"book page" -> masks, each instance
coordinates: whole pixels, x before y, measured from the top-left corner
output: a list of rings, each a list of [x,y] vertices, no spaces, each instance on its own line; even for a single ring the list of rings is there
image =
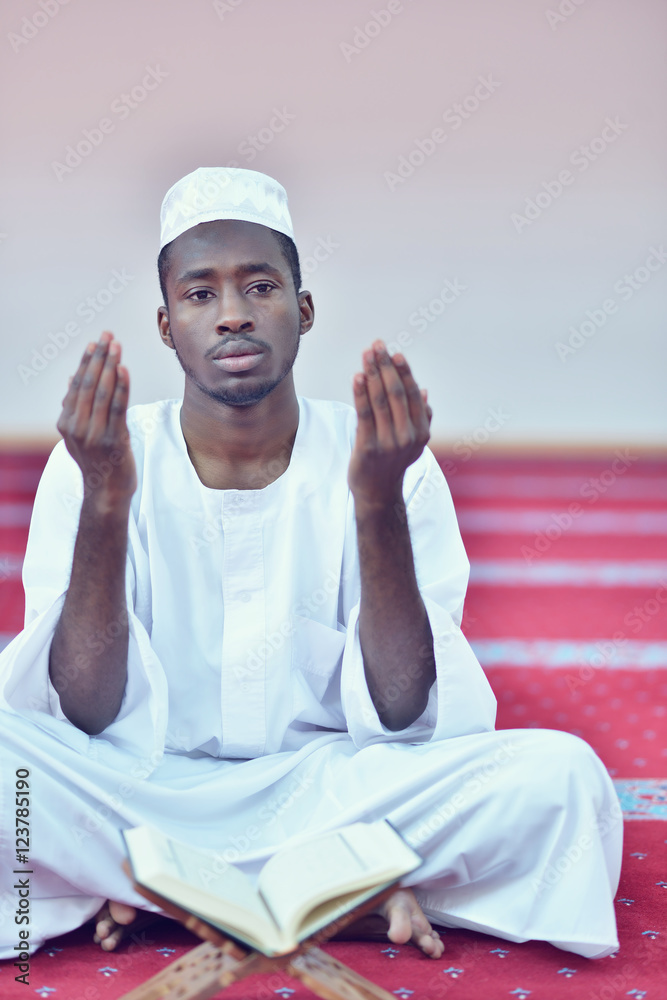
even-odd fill
[[[396,884],[393,879],[388,882],[379,884],[362,891],[358,890],[328,899],[308,911],[298,922],[297,941],[300,942],[333,922],[389,886]]]
[[[273,918],[251,880],[240,870],[215,853],[191,847],[169,838],[156,829],[144,826],[125,831],[124,835],[136,881],[186,909],[232,933],[239,932],[255,944],[258,939],[273,948],[277,948],[279,934]]]
[[[266,863],[259,876],[258,889],[278,923],[288,935],[301,939],[299,926],[305,919],[312,930],[309,912],[327,901],[365,890],[377,890],[419,866],[423,861],[385,820],[374,823],[358,823],[308,839],[303,839],[280,851]],[[347,908],[357,904],[354,896],[350,895]],[[364,899],[373,893],[365,891]]]

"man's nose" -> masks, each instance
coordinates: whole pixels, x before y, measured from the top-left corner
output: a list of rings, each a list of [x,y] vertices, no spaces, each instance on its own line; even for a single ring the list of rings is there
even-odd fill
[[[218,311],[216,321],[216,330],[221,333],[246,331],[254,329],[254,325],[247,297],[237,290],[232,288],[227,288],[220,292],[218,303]]]

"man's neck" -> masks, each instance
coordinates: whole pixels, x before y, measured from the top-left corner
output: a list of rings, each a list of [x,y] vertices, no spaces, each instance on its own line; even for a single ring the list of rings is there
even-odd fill
[[[267,397],[252,406],[237,407],[217,402],[186,383],[183,405],[181,411],[181,426],[190,459],[202,483],[211,489],[260,489],[277,479],[288,468],[299,421],[299,407],[290,373]]]

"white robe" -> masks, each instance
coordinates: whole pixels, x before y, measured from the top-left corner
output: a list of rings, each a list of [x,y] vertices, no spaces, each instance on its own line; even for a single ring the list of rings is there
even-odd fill
[[[437,677],[423,715],[399,734],[382,726],[367,690],[358,633],[360,582],[353,500],[346,481],[356,425],[356,411],[346,404],[299,397],[299,425],[289,466],[275,481],[248,491],[205,488],[190,461],[180,426],[180,399],[132,407],[127,415],[139,479],[130,514],[126,582],[130,635],[127,688],[119,715],[100,736],[90,737],[68,722],[48,677],[48,650],[67,590],[82,494],[82,474],[60,441],[50,458],[38,488],[25,560],[26,619],[24,631],[0,654],[0,721],[2,765],[0,859],[0,958],[9,957],[16,942],[13,810],[15,771],[24,767],[31,771],[31,948],[85,922],[107,897],[148,908],[121,872],[121,828],[149,821],[182,840],[219,851],[225,862],[241,861],[251,874],[291,835],[387,815],[426,860],[410,879],[427,914],[440,923],[475,928],[517,941],[538,938],[589,957],[603,957],[618,948],[612,902],[619,878],[622,829],[618,801],[606,770],[588,745],[571,735],[543,730],[494,731],[495,699],[480,666],[459,628],[469,569],[446,480],[429,449],[408,469],[403,485],[417,578],[434,637]],[[88,641],[93,653],[120,627],[112,622]],[[400,684],[384,696],[401,698]]]

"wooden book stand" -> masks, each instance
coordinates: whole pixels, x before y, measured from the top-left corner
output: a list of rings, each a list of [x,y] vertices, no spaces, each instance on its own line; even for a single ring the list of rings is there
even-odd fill
[[[395,884],[386,888],[364,903],[340,917],[305,941],[294,951],[286,955],[270,957],[239,944],[216,928],[158,895],[133,882],[135,889],[146,898],[155,903],[203,940],[201,944],[138,987],[123,995],[119,1000],[209,1000],[228,986],[254,974],[284,972],[297,979],[322,1000],[397,1000],[394,996],[353,971],[321,950],[318,946],[373,910],[395,890]],[[132,875],[126,861],[123,866],[127,874]]]

